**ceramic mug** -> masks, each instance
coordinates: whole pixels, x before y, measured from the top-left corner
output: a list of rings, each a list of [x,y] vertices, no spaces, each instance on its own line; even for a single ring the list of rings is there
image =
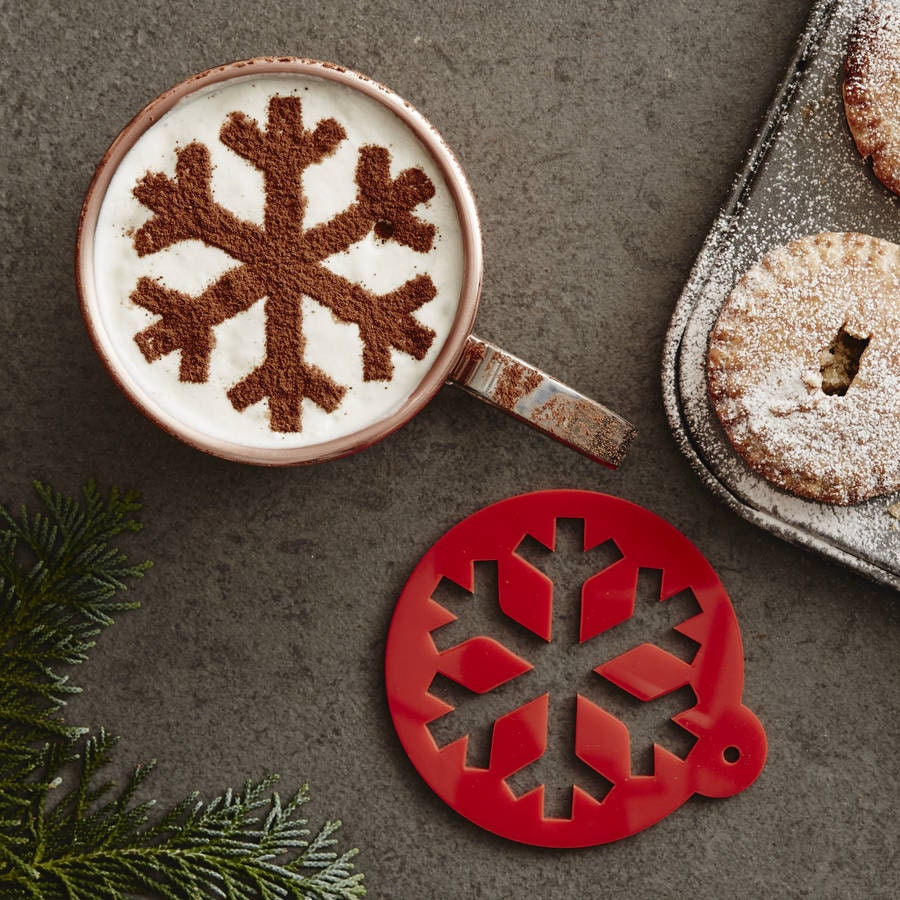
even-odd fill
[[[472,333],[482,282],[483,261],[480,226],[473,194],[456,159],[432,126],[402,98],[362,75],[328,63],[292,58],[260,58],[225,65],[189,78],[154,100],[125,127],[104,156],[88,189],[79,224],[76,270],[83,315],[97,351],[120,388],[154,422],[192,446],[224,458],[263,465],[290,465],[336,458],[371,445],[404,424],[449,380],[607,466],[618,466],[635,433],[624,419]]]

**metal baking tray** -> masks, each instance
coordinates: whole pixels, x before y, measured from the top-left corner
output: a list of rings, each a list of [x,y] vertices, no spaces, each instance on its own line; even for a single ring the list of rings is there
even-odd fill
[[[666,339],[662,370],[664,403],[675,438],[703,482],[734,511],[790,542],[818,552],[900,591],[900,492],[846,507],[808,501],[781,491],[751,471],[731,447],[707,398],[706,359],[709,333],[737,278],[767,251],[796,237],[826,231],[860,231],[900,244],[900,199],[879,183],[857,151],[845,119],[840,88],[847,37],[868,0],[821,0],[814,4],[786,76],[779,89],[730,196],[707,237],[675,308]]]

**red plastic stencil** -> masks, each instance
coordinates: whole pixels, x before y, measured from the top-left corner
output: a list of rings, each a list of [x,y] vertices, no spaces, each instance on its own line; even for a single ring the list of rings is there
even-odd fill
[[[397,604],[390,627],[386,653],[386,685],[390,711],[401,742],[420,775],[453,809],[483,828],[518,842],[551,847],[589,846],[627,837],[659,821],[695,794],[724,798],[745,789],[760,773],[766,757],[766,736],[756,716],[742,704],[743,660],[739,628],[725,589],[706,559],[678,530],[643,508],[610,496],[584,491],[549,491],[516,496],[481,510],[452,528],[430,548],[413,572]],[[576,549],[577,583],[564,658],[584,670],[569,684],[547,684],[541,673],[549,648],[565,639],[564,594],[545,570],[552,570],[562,523],[576,521],[583,537]],[[654,740],[643,772],[636,766],[628,708],[637,712],[661,710],[667,726],[685,737],[682,753]],[[550,809],[547,781],[554,776],[550,723],[569,708],[569,754],[577,770],[566,769],[568,795],[565,807]],[[654,585],[650,610],[665,627],[644,635],[634,633],[635,606],[647,581]],[[490,699],[489,740],[480,756],[474,747],[479,713]],[[628,701],[624,707],[608,701],[618,696]]]

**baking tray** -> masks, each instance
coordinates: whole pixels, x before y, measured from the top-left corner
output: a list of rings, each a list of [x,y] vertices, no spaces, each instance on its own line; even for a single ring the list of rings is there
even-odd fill
[[[783,492],[753,472],[733,450],[709,402],[706,375],[708,335],[737,278],[769,250],[800,236],[826,231],[860,231],[900,244],[900,200],[877,181],[856,149],[845,120],[841,92],[842,70],[848,35],[869,0],[822,0],[814,4],[790,65],[729,198],[708,235],[675,308],[666,338],[662,370],[663,396],[669,422],[681,448],[704,483],[740,515],[792,543],[815,551],[900,591],[900,493],[845,507],[808,501]]]

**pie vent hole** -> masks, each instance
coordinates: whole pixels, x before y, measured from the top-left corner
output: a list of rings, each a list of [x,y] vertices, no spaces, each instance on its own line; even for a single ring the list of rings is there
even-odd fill
[[[845,396],[859,370],[861,357],[869,344],[869,338],[857,337],[848,333],[843,325],[829,347],[821,352],[819,356],[823,392],[828,395]]]

